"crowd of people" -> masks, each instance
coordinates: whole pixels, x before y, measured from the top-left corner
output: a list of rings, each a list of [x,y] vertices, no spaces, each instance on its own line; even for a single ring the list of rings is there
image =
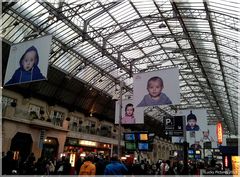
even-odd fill
[[[20,163],[13,159],[13,154],[10,150],[4,158],[3,156],[2,163],[2,175],[10,175],[14,174],[23,175],[183,175],[187,173],[184,170],[184,165],[182,161],[159,160],[155,163],[151,163],[146,159],[138,161],[136,160],[131,162],[126,160],[124,161],[119,160],[118,156],[119,155],[115,154],[110,158],[100,155],[89,154],[83,159],[79,158],[75,163],[75,165],[73,168],[71,165],[68,157],[62,156],[59,160],[53,159],[49,159],[41,157],[36,161],[34,154],[32,153],[28,156],[24,163]],[[187,174],[192,175],[199,175],[199,170],[202,164],[192,162],[188,164],[188,169]]]

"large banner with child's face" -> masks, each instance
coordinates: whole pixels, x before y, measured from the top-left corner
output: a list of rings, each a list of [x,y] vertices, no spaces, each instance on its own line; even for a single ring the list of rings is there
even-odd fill
[[[189,110],[184,110],[182,111],[185,116],[186,124],[186,130],[187,142],[188,142],[190,147],[197,149],[202,149],[203,147],[203,143],[201,142],[202,134],[203,131],[207,131],[208,130],[207,126],[207,110],[205,109],[187,109]]]
[[[5,80],[4,85],[12,85],[32,82],[42,80],[46,80],[47,76],[48,66],[48,62],[50,53],[50,49],[52,37],[53,36],[50,35],[42,37],[36,39],[12,45],[10,51],[7,68],[5,76]]]
[[[127,99],[126,100],[122,100],[122,106],[121,115],[122,113],[121,119],[119,115],[120,113],[120,101],[116,101],[115,108],[115,124],[118,124],[119,122],[119,117],[121,120],[121,124],[143,124],[144,122],[144,109],[142,108],[136,108],[133,103],[133,100]]]
[[[169,69],[164,69],[152,72],[134,74],[133,79],[133,95],[134,105],[136,105],[136,107],[143,107],[159,105],[170,105],[179,104],[180,102],[180,97],[179,76],[179,69],[177,68],[167,68]]]

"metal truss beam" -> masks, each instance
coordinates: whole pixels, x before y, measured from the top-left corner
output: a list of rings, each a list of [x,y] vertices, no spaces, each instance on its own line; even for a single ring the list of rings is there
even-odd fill
[[[201,60],[199,56],[197,55],[197,51],[193,42],[191,39],[190,35],[185,25],[183,18],[186,14],[183,14],[190,10],[186,9],[185,11],[181,10],[178,9],[176,2],[171,2],[173,9],[177,15],[179,21],[181,26],[183,29],[184,33],[189,39],[189,43],[193,51],[196,56],[198,64],[200,67],[203,75],[206,81],[208,86],[212,92],[211,92],[217,105],[219,108],[219,112],[221,117],[223,118],[225,114],[224,113],[222,109],[222,106],[218,101],[217,97],[211,84],[208,77]],[[223,119],[223,120],[228,127],[229,127],[229,125],[225,119]],[[218,115],[217,113],[216,115]]]
[[[59,16],[62,21],[63,22],[68,26],[80,36],[86,35],[87,39],[88,39],[92,38],[87,34],[84,34],[84,31],[78,27],[78,26],[67,19],[63,14],[59,13],[58,13],[57,9],[50,4],[51,3],[44,2],[40,2],[42,6],[43,6],[52,12],[55,16]],[[92,46],[96,48],[100,51],[102,51],[102,47],[97,42],[93,40],[88,40],[88,41]],[[115,58],[111,55],[109,53],[108,58],[111,60],[116,64],[120,64],[119,63],[116,58]],[[131,71],[123,66],[121,65],[120,65],[123,69],[126,72],[130,74],[131,74]]]
[[[224,71],[224,67],[219,50],[216,37],[215,38],[215,33],[213,25],[211,20],[211,16],[209,10],[208,11],[208,6],[206,2],[203,2],[204,4],[205,9],[207,16],[209,24],[213,38],[213,42],[217,53],[217,57],[219,62],[220,69],[222,74],[222,78],[224,85],[226,95],[227,93],[227,97],[228,99],[226,100],[230,108],[231,114],[232,119],[235,127],[235,134],[237,134],[237,128],[234,118],[233,110],[231,101],[229,91],[229,89],[227,85],[226,79],[226,75]]]

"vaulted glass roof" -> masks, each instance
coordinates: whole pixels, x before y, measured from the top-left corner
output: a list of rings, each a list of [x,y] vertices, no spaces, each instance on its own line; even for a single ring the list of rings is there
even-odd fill
[[[132,95],[133,89],[133,82],[132,75],[135,73],[153,71],[165,68],[177,66],[180,70],[180,77],[181,101],[180,105],[154,108],[149,108],[146,113],[160,120],[164,114],[177,109],[196,108],[207,108],[209,124],[214,124],[218,121],[223,121],[225,130],[237,135],[238,125],[238,104],[239,66],[239,26],[240,18],[239,13],[240,3],[236,0],[221,0],[217,1],[211,0],[206,1],[198,0],[179,1],[163,0],[131,0],[103,0],[81,0],[23,1],[15,1],[3,2],[1,38],[11,43],[16,43],[30,39],[29,35],[36,37],[48,34],[53,34],[53,40],[49,64],[54,67],[66,73],[69,78],[74,77],[88,86],[93,87],[110,96],[114,95],[119,89],[119,84],[121,80],[125,84],[123,95]]]

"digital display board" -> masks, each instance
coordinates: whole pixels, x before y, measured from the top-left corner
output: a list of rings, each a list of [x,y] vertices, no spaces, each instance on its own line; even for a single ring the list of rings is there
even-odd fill
[[[195,153],[196,154],[201,154],[201,151],[200,150],[196,150]]]
[[[146,133],[139,133],[138,136],[138,140],[143,141],[148,141],[148,134]]]
[[[188,152],[188,154],[194,154],[194,150],[193,149],[189,149]]]
[[[136,148],[136,143],[134,142],[125,142],[125,149],[128,151],[134,151],[138,148]]]
[[[140,142],[139,141],[138,146],[139,151],[148,151],[149,147],[149,146],[147,142]]]
[[[127,141],[134,141],[135,139],[135,134],[133,133],[124,133],[124,140]]]

